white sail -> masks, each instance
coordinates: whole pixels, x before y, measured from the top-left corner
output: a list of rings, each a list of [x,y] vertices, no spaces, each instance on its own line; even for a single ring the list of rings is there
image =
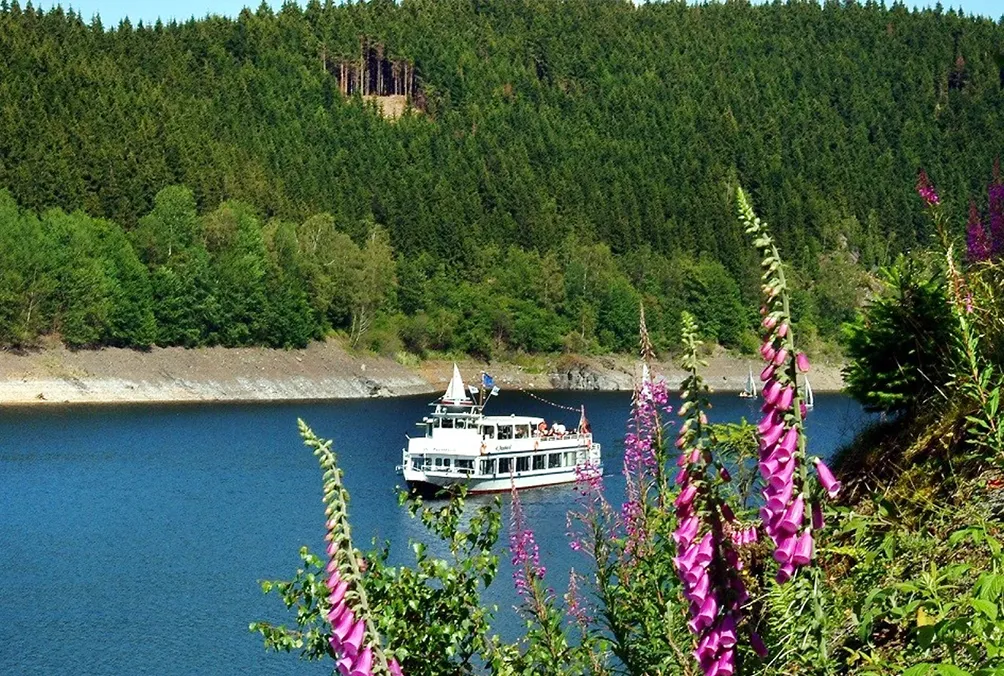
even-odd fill
[[[755,398],[757,394],[757,390],[755,381],[753,377],[752,367],[748,367],[749,369],[748,377],[743,390],[739,394],[739,398]]]
[[[452,378],[446,391],[442,399],[448,402],[459,402],[468,400],[467,392],[459,371],[458,365],[454,364],[454,369]]]
[[[814,398],[810,383],[807,377],[806,377],[804,382],[805,398],[806,409],[812,409],[814,406]]]

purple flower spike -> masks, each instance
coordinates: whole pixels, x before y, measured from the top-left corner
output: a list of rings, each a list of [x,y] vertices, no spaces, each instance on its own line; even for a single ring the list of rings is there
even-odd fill
[[[794,393],[794,388],[790,385],[782,390],[777,402],[777,408],[782,411],[787,411],[791,405]]]
[[[761,438],[766,448],[772,446],[778,442],[784,432],[784,428],[782,424],[778,424],[765,431]]]
[[[750,644],[756,654],[762,659],[767,657],[769,653],[761,637],[755,632],[751,632],[750,637]]]
[[[772,476],[769,480],[769,485],[773,488],[779,490],[792,481],[792,479],[796,463],[794,461],[790,461],[782,466],[777,473]]]
[[[788,352],[786,348],[781,348],[777,352],[772,360],[774,364],[780,366],[787,360]]]
[[[782,521],[779,525],[779,529],[786,534],[792,535],[797,532],[802,523],[804,515],[804,498],[800,493],[788,508]]]
[[[327,616],[329,622],[332,626],[336,626],[339,623],[346,612],[351,612],[344,603],[339,603],[330,610]]]
[[[785,535],[777,543],[777,548],[774,553],[774,558],[778,563],[785,564],[789,562],[793,556],[797,540],[796,536],[790,535]]]
[[[777,398],[781,390],[781,386],[779,382],[775,380],[771,380],[764,386],[763,393],[763,397],[765,402],[773,405]]]
[[[776,514],[784,510],[793,492],[793,484],[788,484],[782,488],[780,492],[774,494],[766,500],[765,506],[770,511]]]
[[[328,598],[329,604],[334,607],[340,604],[348,587],[348,580],[341,580],[333,586],[329,585],[331,592]]]
[[[696,516],[692,516],[683,521],[673,535],[674,540],[680,548],[684,548],[689,547],[698,531],[699,521]]]
[[[692,503],[697,491],[696,485],[690,484],[681,491],[674,502],[674,506],[678,508],[689,506]]]
[[[967,225],[967,259],[972,263],[986,261],[991,257],[993,242],[981,223],[980,215],[975,203],[971,200],[969,210],[969,217]]]
[[[337,626],[333,627],[333,631],[331,639],[331,644],[335,649],[340,651],[344,642],[350,633],[355,623],[355,618],[350,609],[342,613]]]
[[[813,548],[813,539],[810,530],[804,530],[799,537],[792,556],[791,562],[797,566],[803,566],[809,564],[812,558]]]
[[[372,662],[373,658],[371,648],[366,647],[359,655],[349,676],[370,676],[372,673]]]
[[[804,353],[800,352],[796,356],[796,365],[798,370],[802,373],[807,373],[810,369],[810,364],[808,359]]]
[[[735,618],[730,614],[726,616],[721,625],[719,634],[721,638],[719,642],[722,647],[727,649],[735,646],[737,640]]]
[[[783,338],[787,335],[788,331],[788,323],[783,323],[778,327],[777,334],[779,337]]]
[[[780,424],[782,420],[778,412],[775,411],[765,416],[758,425],[758,432],[762,435],[772,428]]]
[[[919,173],[916,189],[921,198],[925,203],[927,207],[932,207],[936,206],[940,203],[940,199],[929,179],[925,171],[921,170]]]
[[[820,503],[816,502],[812,506],[811,512],[812,516],[812,528],[815,530],[820,530],[825,527],[825,523],[822,508]]]
[[[780,444],[780,448],[786,451],[789,457],[795,449],[798,441],[798,429],[795,427],[791,427],[786,432]]]
[[[817,475],[821,484],[831,499],[836,497],[841,487],[841,483],[837,480],[828,467],[822,461],[818,460],[816,462]]]
[[[360,651],[365,629],[365,622],[359,619],[353,626],[349,634],[344,640],[342,646],[345,655],[355,660]]]

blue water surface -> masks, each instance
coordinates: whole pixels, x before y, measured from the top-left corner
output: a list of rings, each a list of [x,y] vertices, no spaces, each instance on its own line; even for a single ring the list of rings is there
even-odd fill
[[[304,544],[323,552],[323,511],[320,473],[314,457],[299,441],[295,419],[302,416],[320,436],[333,438],[352,498],[350,510],[357,545],[366,550],[371,538],[390,541],[395,562],[408,562],[408,539],[427,539],[424,529],[397,506],[395,472],[406,437],[426,410],[430,396],[383,400],[238,404],[6,407],[0,420],[0,674],[328,674],[332,664],[299,662],[295,655],[265,654],[259,637],[247,631],[250,621],[294,622],[277,596],[261,594],[259,580],[291,577],[299,563],[298,548]],[[568,486],[525,491],[522,500],[548,569],[549,584],[562,593],[570,567],[587,570],[587,559],[568,548],[565,513],[574,503],[574,492]],[[539,393],[558,404],[586,407],[596,438],[603,444],[608,498],[618,506],[624,494],[619,474],[630,397],[627,393]],[[819,394],[808,424],[812,453],[828,456],[865,425],[868,416],[847,396]],[[499,607],[496,623],[504,638],[515,638],[520,624],[511,606],[517,601],[506,565],[484,600]],[[512,391],[491,402],[494,413],[519,412],[575,424],[578,416]],[[731,395],[715,395],[712,421],[755,420],[757,404]]]

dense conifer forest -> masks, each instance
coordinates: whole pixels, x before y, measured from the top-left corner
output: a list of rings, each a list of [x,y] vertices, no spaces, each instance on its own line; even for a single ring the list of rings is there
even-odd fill
[[[984,194],[992,162],[1004,146],[1004,23],[943,11],[855,1],[640,5],[610,0],[417,0],[340,4],[315,1],[169,24],[110,26],[59,8],[46,12],[1,0],[0,22],[0,343],[21,346],[55,334],[71,345],[302,345],[330,330],[343,331],[355,345],[390,351],[460,350],[487,357],[502,350],[622,351],[633,347],[641,299],[657,346],[674,348],[680,310],[693,312],[707,337],[732,347],[753,348],[758,267],[735,220],[734,186],[748,186],[800,278],[793,308],[802,336],[834,338],[865,295],[870,271],[933,237],[912,189],[920,167],[960,203],[946,205],[964,223],[968,196]],[[421,109],[387,121],[357,92],[344,96],[338,64],[359,60],[361,39],[381,45],[388,58],[411,66]]]

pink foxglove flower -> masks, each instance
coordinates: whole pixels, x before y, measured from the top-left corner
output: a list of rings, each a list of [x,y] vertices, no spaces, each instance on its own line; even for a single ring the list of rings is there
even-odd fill
[[[691,317],[685,313],[683,319],[683,334],[689,360],[684,362],[690,373],[683,386],[686,401],[680,412],[688,417],[679,436],[683,441],[680,453],[683,485],[674,502],[678,525],[673,537],[677,547],[673,563],[683,587],[683,593],[689,604],[688,630],[695,636],[696,646],[693,654],[704,676],[729,676],[735,669],[736,629],[742,616],[742,607],[749,598],[739,573],[742,563],[734,548],[750,542],[749,532],[737,522],[735,513],[717,494],[717,483],[707,479],[716,466],[712,454],[705,442],[706,417],[700,408],[707,388],[696,372],[696,326]],[[779,437],[783,431],[783,418],[773,417],[761,426]],[[727,468],[718,467],[719,475],[726,481],[730,479]]]
[[[830,498],[835,498],[841,487],[841,483],[837,480],[829,468],[821,461],[817,459],[816,466],[817,472],[820,482],[824,489],[828,494]]]
[[[338,672],[346,676],[372,676],[374,669],[381,674],[400,675],[400,666],[394,672],[379,644],[379,637],[369,621],[369,611],[365,591],[361,583],[361,576],[365,562],[358,559],[350,538],[347,516],[348,495],[341,483],[341,474],[329,442],[322,442],[300,420],[300,430],[306,444],[313,449],[320,462],[324,478],[324,499],[327,517],[325,538],[329,560],[325,568],[328,575],[326,581],[328,592],[319,602],[320,611],[328,621],[331,631],[328,641]]]
[[[764,296],[763,316],[772,320],[763,322],[761,355],[764,360],[763,417],[757,427],[759,439],[759,469],[765,485],[760,516],[764,532],[774,544],[773,557],[779,565],[775,579],[781,584],[792,578],[798,567],[809,565],[812,559],[813,539],[809,520],[816,521],[808,512],[814,512],[814,506],[808,510],[807,488],[804,484],[806,456],[806,441],[803,422],[807,411],[798,382],[800,373],[806,373],[811,366],[804,353],[798,351],[789,309],[788,285],[779,253],[765,224],[755,214],[746,194],[740,189],[737,193],[741,221],[758,249],[765,269],[762,285]],[[923,174],[917,186],[929,207],[938,204],[938,197]],[[827,490],[840,485],[829,475],[819,472],[820,481]]]

